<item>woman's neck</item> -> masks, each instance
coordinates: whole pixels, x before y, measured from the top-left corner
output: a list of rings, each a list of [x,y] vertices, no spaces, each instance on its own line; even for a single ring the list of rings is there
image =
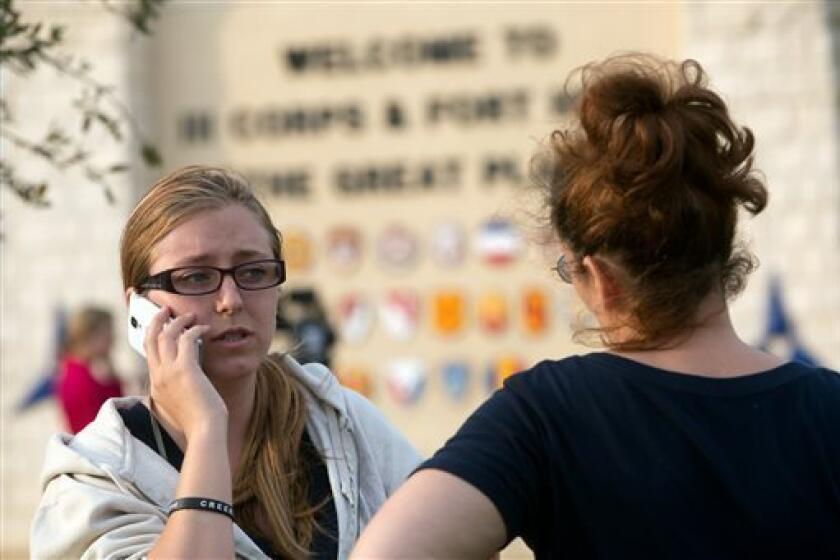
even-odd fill
[[[700,325],[684,337],[679,339],[672,345],[659,349],[636,351],[615,351],[614,353],[651,366],[674,372],[707,377],[727,378],[748,375],[768,370],[783,364],[784,360],[753,348],[740,339],[732,324],[727,305],[721,296],[709,297],[701,304],[698,314]]]

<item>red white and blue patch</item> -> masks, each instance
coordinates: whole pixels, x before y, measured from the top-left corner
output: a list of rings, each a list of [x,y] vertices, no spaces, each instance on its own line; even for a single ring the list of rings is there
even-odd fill
[[[515,228],[509,221],[502,218],[493,218],[481,224],[476,242],[476,250],[483,262],[493,266],[507,265],[516,259],[521,249],[521,240]]]

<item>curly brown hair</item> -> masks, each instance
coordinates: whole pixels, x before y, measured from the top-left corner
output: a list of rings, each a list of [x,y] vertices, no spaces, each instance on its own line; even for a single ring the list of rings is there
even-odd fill
[[[597,332],[602,343],[617,350],[651,349],[671,343],[697,326],[699,305],[716,289],[729,299],[744,288],[746,276],[756,267],[756,259],[735,240],[739,206],[756,215],[767,205],[767,192],[753,165],[754,136],[748,128],[735,125],[722,98],[707,86],[707,76],[698,62],[689,60],[679,63],[633,53],[580,67],[567,81],[567,89],[579,87],[574,126],[552,132],[546,150],[535,159],[537,173],[546,172],[546,202],[553,231],[574,254],[578,263],[586,256],[603,256],[620,266],[621,297],[618,303],[629,319],[629,324],[580,332]],[[611,331],[627,325],[637,334],[630,340],[610,340]]]

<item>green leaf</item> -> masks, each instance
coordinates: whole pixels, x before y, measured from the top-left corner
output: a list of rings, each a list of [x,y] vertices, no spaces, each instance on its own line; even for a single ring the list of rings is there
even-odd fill
[[[145,164],[150,167],[158,167],[162,165],[162,159],[156,147],[149,143],[144,143],[141,148],[141,156]]]
[[[59,164],[61,168],[66,168],[75,165],[79,164],[87,160],[90,154],[83,150],[78,149],[74,154]]]
[[[54,161],[54,155],[51,151],[44,147],[39,145],[32,146],[32,151],[36,154],[50,161]]]
[[[116,120],[101,112],[98,112],[94,115],[98,121],[102,123],[102,124],[115,140],[120,141],[122,140],[122,136],[119,128],[119,124]]]

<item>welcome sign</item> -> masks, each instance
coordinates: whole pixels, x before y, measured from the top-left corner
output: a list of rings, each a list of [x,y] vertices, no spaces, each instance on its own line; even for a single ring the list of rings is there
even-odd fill
[[[369,371],[372,398],[420,448],[432,451],[497,383],[486,384],[485,371],[504,356],[517,356],[517,367],[578,351],[570,342],[571,297],[549,270],[556,256],[533,241],[540,235],[539,210],[528,176],[529,157],[552,130],[560,126],[571,105],[563,80],[571,69],[616,52],[634,49],[674,56],[678,47],[678,8],[665,5],[601,4],[522,4],[508,4],[284,4],[172,5],[156,37],[156,123],[169,166],[199,162],[229,165],[248,175],[282,229],[293,233],[294,255],[303,263],[290,273],[289,286],[315,287],[341,335],[334,361],[340,371]],[[443,367],[458,362],[458,400],[451,397]],[[391,363],[408,364],[425,375],[388,377]],[[410,306],[394,294],[411,294]],[[422,391],[393,390],[424,386]]]

